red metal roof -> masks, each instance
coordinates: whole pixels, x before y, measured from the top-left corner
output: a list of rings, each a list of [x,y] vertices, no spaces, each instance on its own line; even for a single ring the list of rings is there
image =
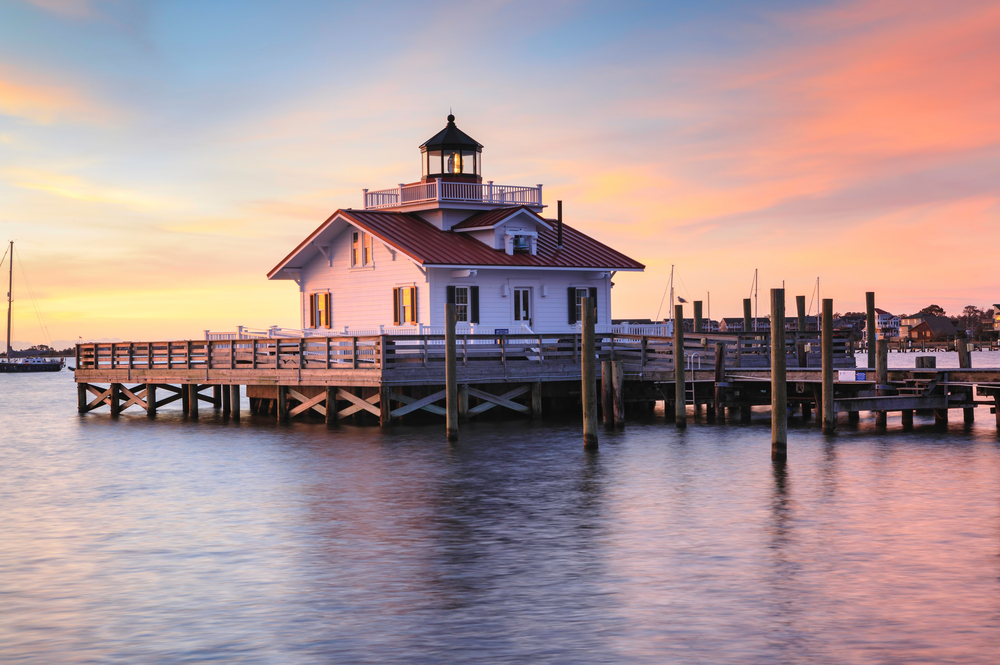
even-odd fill
[[[513,207],[506,207],[477,213],[459,223],[452,226],[453,229],[491,228],[505,219],[520,211],[524,211],[533,217],[540,223],[549,225],[550,220],[546,220],[529,208],[525,206],[515,206]]]
[[[567,225],[563,224],[563,248],[556,248],[557,230],[538,226],[537,255],[519,251],[510,256],[502,250],[497,250],[466,234],[443,231],[414,214],[382,211],[338,210],[307,238],[267,275],[270,279],[283,268],[339,215],[420,263],[429,266],[476,266],[601,269],[616,270],[643,270],[645,266]],[[503,209],[505,216],[510,214],[511,208]]]

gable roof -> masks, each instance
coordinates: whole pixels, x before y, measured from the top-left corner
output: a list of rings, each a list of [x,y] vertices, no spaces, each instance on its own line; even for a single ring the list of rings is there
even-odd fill
[[[927,315],[923,322],[912,328],[911,330],[916,330],[925,326],[936,336],[945,335],[955,335],[956,329],[949,318],[945,316]]]
[[[417,264],[430,267],[485,267],[508,268],[587,269],[642,271],[645,266],[567,225],[563,225],[563,248],[556,248],[556,231],[550,227],[538,226],[537,255],[519,252],[509,255],[502,250],[497,250],[466,234],[443,231],[412,213],[380,211],[338,210],[333,214],[268,273],[269,280],[277,277],[286,269],[301,269],[313,254],[298,259],[327,228],[338,218],[369,233],[381,241],[406,255]]]
[[[452,230],[457,230],[461,231],[473,229],[484,229],[495,228],[506,221],[523,212],[534,218],[535,223],[550,229],[553,228],[548,221],[526,206],[515,206],[480,212],[475,214],[459,223],[452,226]]]

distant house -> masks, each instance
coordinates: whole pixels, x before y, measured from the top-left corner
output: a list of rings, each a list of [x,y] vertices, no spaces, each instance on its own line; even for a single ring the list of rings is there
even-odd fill
[[[910,339],[917,341],[936,341],[954,338],[957,332],[955,327],[947,316],[925,315],[924,320],[909,331]]]
[[[900,317],[899,336],[903,338],[910,338],[910,331],[916,326],[923,322],[928,315],[920,312],[907,316]]]
[[[742,317],[724,317],[719,323],[719,332],[744,332],[744,321]],[[751,329],[749,332],[770,332],[770,319],[766,317],[759,317],[755,319],[751,319]]]
[[[992,324],[994,330],[1000,330],[1000,304],[993,304],[993,310],[994,314]]]
[[[876,329],[877,339],[887,339],[899,337],[901,324],[900,317],[881,309],[875,308],[876,320]],[[869,331],[865,330],[864,338],[867,341]]]
[[[805,318],[805,331],[818,331],[818,317],[811,315],[807,315]],[[794,332],[799,330],[798,325],[798,316],[790,316],[786,317],[785,326],[786,331]]]

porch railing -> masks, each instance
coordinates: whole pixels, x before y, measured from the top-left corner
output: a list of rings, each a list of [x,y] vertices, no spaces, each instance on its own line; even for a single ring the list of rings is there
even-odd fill
[[[366,210],[398,207],[435,201],[484,204],[503,206],[512,206],[523,205],[533,207],[542,207],[542,185],[530,186],[497,185],[490,181],[486,183],[473,183],[444,181],[439,178],[433,181],[410,184],[401,184],[397,187],[380,190],[364,190],[364,206]]]

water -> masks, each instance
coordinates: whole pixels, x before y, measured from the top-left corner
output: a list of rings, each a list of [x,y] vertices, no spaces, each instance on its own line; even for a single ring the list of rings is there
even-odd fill
[[[1000,645],[1000,447],[992,416],[979,408],[977,426],[967,430],[956,417],[946,432],[917,415],[915,431],[903,434],[891,414],[889,433],[876,433],[869,417],[829,438],[795,419],[790,423],[789,464],[782,470],[771,465],[766,410],[752,426],[693,424],[681,433],[659,415],[603,437],[599,454],[584,454],[578,422],[484,422],[465,427],[459,444],[447,446],[441,426],[379,428],[296,423],[282,428],[262,418],[229,424],[206,408],[196,424],[167,407],[153,423],[142,412],[76,414],[72,375],[0,376],[0,661],[19,663],[239,662],[244,663],[995,663]]]

